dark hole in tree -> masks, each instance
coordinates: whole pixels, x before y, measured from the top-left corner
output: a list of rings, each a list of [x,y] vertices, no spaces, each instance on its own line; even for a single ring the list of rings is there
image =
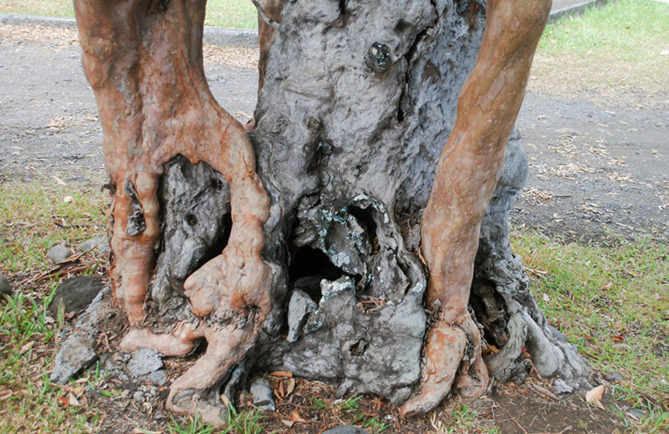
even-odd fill
[[[215,178],[211,178],[210,183],[210,188],[211,188],[215,190],[219,190],[223,188],[223,184],[219,179]]]
[[[193,270],[194,271],[207,262],[217,256],[221,254],[221,253],[227,245],[230,235],[232,227],[232,221],[230,213],[226,213],[222,218],[221,230],[218,236],[215,241],[212,245],[207,251],[202,260],[197,263]]]
[[[372,254],[375,254],[379,252],[379,244],[377,234],[377,226],[373,216],[374,211],[370,208],[362,208],[352,205],[350,205],[347,209],[350,214],[355,217],[358,223],[364,230],[367,238],[371,245],[372,249]]]
[[[197,217],[193,214],[190,213],[186,215],[186,221],[189,226],[194,227],[196,224],[197,226]]]
[[[304,246],[295,250],[289,272],[290,287],[298,288],[306,292],[317,304],[322,296],[320,285],[321,280],[325,279],[333,281],[346,274],[340,269],[333,264],[323,252],[308,246]]]
[[[369,343],[363,339],[361,339],[349,348],[349,351],[352,356],[360,356],[364,354],[367,349],[369,345]]]
[[[506,344],[509,338],[505,328],[508,321],[508,315],[504,308],[505,304],[501,296],[499,291],[495,290],[495,284],[490,281],[475,281],[472,287],[470,298],[470,304],[477,318],[482,324],[484,328],[484,339],[500,348]]]

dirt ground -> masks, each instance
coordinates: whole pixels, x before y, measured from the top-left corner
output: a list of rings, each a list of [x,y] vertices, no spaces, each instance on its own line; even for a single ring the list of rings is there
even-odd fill
[[[530,173],[526,188],[512,212],[512,224],[579,242],[608,242],[620,234],[628,239],[646,235],[665,243],[669,236],[669,98],[655,95],[647,105],[628,103],[623,99],[605,99],[586,94],[548,93],[540,78],[534,76],[517,124],[530,160]],[[54,175],[68,183],[103,184],[104,174],[101,146],[102,135],[93,94],[83,77],[75,31],[70,30],[0,25],[0,180],[50,180]],[[498,385],[490,397],[471,404],[481,417],[490,419],[505,432],[610,432],[619,427],[606,414],[586,405],[581,395],[558,399],[551,391],[551,383],[534,377],[526,386]],[[214,94],[222,106],[243,120],[251,116],[256,100],[257,71],[253,67],[257,55],[251,50],[206,47],[206,71]],[[154,402],[141,406],[130,398],[107,403],[107,429],[159,429],[170,418],[159,408],[166,392],[159,389]],[[438,430],[430,416],[400,424],[392,407],[379,402],[378,414],[392,422],[391,432],[423,432]],[[290,408],[305,408],[303,416],[309,418],[309,407],[304,402],[314,387],[299,380]],[[296,424],[290,431],[317,432],[329,425],[312,423]],[[287,429],[280,414],[270,421],[270,429]],[[326,386],[319,386],[319,396],[332,396]],[[375,399],[365,398],[361,405],[377,406]],[[450,411],[455,404],[450,403],[437,411]],[[122,426],[112,415],[123,413]],[[95,402],[100,397],[90,396],[89,401]]]

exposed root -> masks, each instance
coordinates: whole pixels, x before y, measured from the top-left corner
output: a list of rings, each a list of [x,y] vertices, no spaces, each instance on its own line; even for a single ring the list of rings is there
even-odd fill
[[[401,413],[402,417],[415,413],[427,412],[439,404],[444,397],[450,393],[452,385],[455,379],[456,373],[464,354],[467,340],[464,331],[457,326],[453,326],[443,321],[438,321],[429,332],[425,349],[426,362],[422,372],[421,385],[417,393],[401,406]]]
[[[131,352],[141,348],[151,348],[165,356],[185,356],[194,350],[197,346],[197,341],[205,335],[200,328],[194,326],[190,323],[181,323],[175,327],[171,334],[157,334],[147,328],[139,328],[131,330],[123,339],[120,345],[120,349],[124,351]]]
[[[150,347],[166,355],[182,355],[191,351],[202,336],[210,343],[207,352],[198,363],[173,385],[169,406],[179,412],[202,412],[208,422],[220,423],[217,406],[197,397],[216,385],[226,374],[229,367],[240,361],[255,342],[257,328],[270,310],[271,271],[260,255],[264,242],[262,228],[268,217],[269,199],[255,171],[255,157],[244,128],[216,103],[206,82],[202,61],[202,37],[205,1],[153,2],[149,0],[110,2],[99,0],[75,0],[85,73],[96,94],[104,135],[105,166],[115,188],[111,230],[112,274],[116,301],[127,315],[131,325],[138,325],[145,319],[144,304],[153,266],[154,252],[160,235],[158,184],[164,165],[177,155],[182,155],[194,164],[204,160],[224,176],[230,187],[232,230],[225,250],[188,279],[185,286],[195,315],[204,319],[198,327],[182,323],[172,334],[158,335],[147,329],[132,330],[123,341],[123,349]],[[185,393],[192,395],[193,401],[187,405],[183,398]]]
[[[422,253],[430,272],[428,303],[432,309],[440,312],[440,319],[430,333],[425,350],[426,362],[419,391],[401,409],[403,415],[431,410],[450,392],[457,374],[455,389],[465,396],[478,396],[485,391],[489,381],[488,372],[481,355],[481,340],[479,331],[467,312],[481,222],[500,174],[504,159],[504,150],[522,102],[534,52],[550,9],[551,0],[489,0],[487,4],[486,27],[476,63],[464,86],[458,101],[456,122],[439,161],[432,192],[422,222]],[[467,339],[472,347],[465,358],[464,346]]]
[[[229,372],[246,354],[252,347],[258,337],[251,323],[245,325],[235,324],[219,327],[207,327],[205,334],[208,344],[206,353],[183,375],[172,384],[167,400],[167,408],[179,414],[201,414],[204,422],[217,426],[222,425],[225,421],[226,412],[218,393],[212,392],[213,386],[218,385],[225,379]]]

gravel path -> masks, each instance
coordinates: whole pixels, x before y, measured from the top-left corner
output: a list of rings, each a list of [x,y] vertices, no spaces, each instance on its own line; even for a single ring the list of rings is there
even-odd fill
[[[647,233],[665,243],[669,237],[669,102],[640,106],[620,100],[594,103],[582,95],[552,95],[542,92],[541,83],[532,83],[519,118],[518,126],[530,159],[530,175],[526,188],[512,213],[512,223],[583,242],[608,240],[614,232],[631,238]],[[0,178],[0,182],[46,180],[55,175],[66,182],[104,182],[101,146],[101,133],[93,95],[81,71],[76,35],[73,30],[0,25]],[[239,118],[249,119],[255,105],[257,72],[252,66],[256,55],[252,50],[206,47],[206,72],[214,94],[224,107]]]

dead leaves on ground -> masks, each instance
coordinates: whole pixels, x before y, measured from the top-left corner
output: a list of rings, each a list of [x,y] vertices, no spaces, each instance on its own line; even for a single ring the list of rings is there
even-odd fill
[[[586,393],[586,401],[591,404],[605,411],[605,409],[601,402],[605,389],[604,385],[600,385],[595,387]]]

